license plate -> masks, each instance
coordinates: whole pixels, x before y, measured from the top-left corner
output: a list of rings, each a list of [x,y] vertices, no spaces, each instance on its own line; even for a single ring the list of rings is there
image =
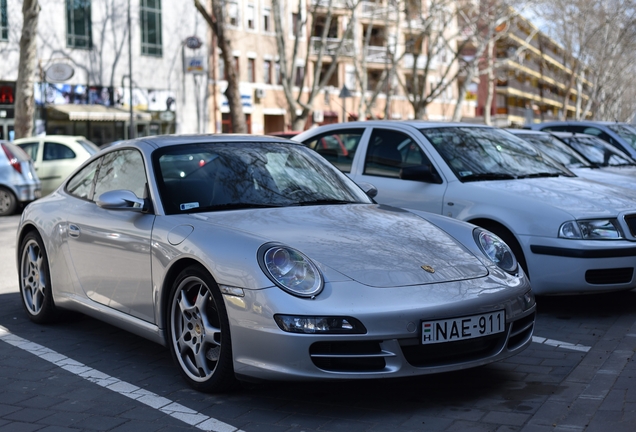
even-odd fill
[[[503,332],[505,329],[505,313],[503,309],[495,312],[452,319],[422,322],[422,344],[430,344],[457,341],[475,338]]]

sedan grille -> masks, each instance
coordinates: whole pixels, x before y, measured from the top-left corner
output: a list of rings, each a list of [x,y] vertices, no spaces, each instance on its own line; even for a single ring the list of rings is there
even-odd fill
[[[595,270],[590,270],[586,271],[585,276],[586,282],[596,285],[601,285],[624,284],[631,282],[632,280],[634,268],[629,267],[627,268],[601,269]]]
[[[625,217],[625,221],[630,229],[630,233],[634,236],[636,237],[636,214],[632,214],[630,215],[626,215]]]

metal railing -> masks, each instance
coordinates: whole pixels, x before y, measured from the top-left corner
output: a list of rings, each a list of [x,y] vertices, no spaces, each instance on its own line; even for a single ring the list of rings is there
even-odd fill
[[[326,38],[324,41],[324,48],[323,55],[335,55],[341,43],[342,39],[338,38]],[[339,55],[346,56],[353,56],[355,52],[353,39],[345,39],[340,50]],[[310,39],[311,55],[318,55],[323,45],[322,37],[311,37]]]

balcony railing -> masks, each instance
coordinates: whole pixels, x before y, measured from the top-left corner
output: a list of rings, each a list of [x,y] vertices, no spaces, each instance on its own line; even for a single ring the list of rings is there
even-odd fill
[[[404,54],[402,61],[402,66],[408,69],[412,69],[415,61],[415,56],[412,54]],[[419,55],[417,58],[417,69],[424,69],[427,59],[425,55]],[[434,65],[435,61],[433,60],[430,66],[431,69],[434,69],[436,65]]]
[[[393,7],[383,4],[372,1],[361,1],[361,17],[374,17],[380,20],[387,19],[392,20],[396,20],[398,16],[398,12],[397,8]]]
[[[342,40],[338,38],[326,38],[324,42],[324,48],[323,55],[335,55]],[[345,56],[349,56],[349,57],[354,55],[354,41],[351,39],[345,39],[341,48],[339,55]],[[311,55],[319,55],[322,44],[322,38],[318,37],[311,37]]]
[[[331,0],[331,8],[352,8],[355,4],[355,0]],[[311,5],[315,6],[328,7],[329,5],[329,0],[311,0]]]
[[[368,46],[365,53],[366,61],[374,63],[385,63],[389,61],[390,57],[390,52],[388,47],[380,46]]]

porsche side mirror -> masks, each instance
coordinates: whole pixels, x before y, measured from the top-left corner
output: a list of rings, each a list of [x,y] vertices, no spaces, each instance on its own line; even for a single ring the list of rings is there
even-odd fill
[[[138,198],[131,190],[114,190],[112,191],[104,192],[96,200],[97,205],[102,208],[112,210],[125,210],[139,212],[144,211],[146,203],[144,199]]]
[[[378,192],[378,191],[376,187],[372,184],[365,182],[359,182],[358,185],[368,197],[372,199],[376,197]]]

